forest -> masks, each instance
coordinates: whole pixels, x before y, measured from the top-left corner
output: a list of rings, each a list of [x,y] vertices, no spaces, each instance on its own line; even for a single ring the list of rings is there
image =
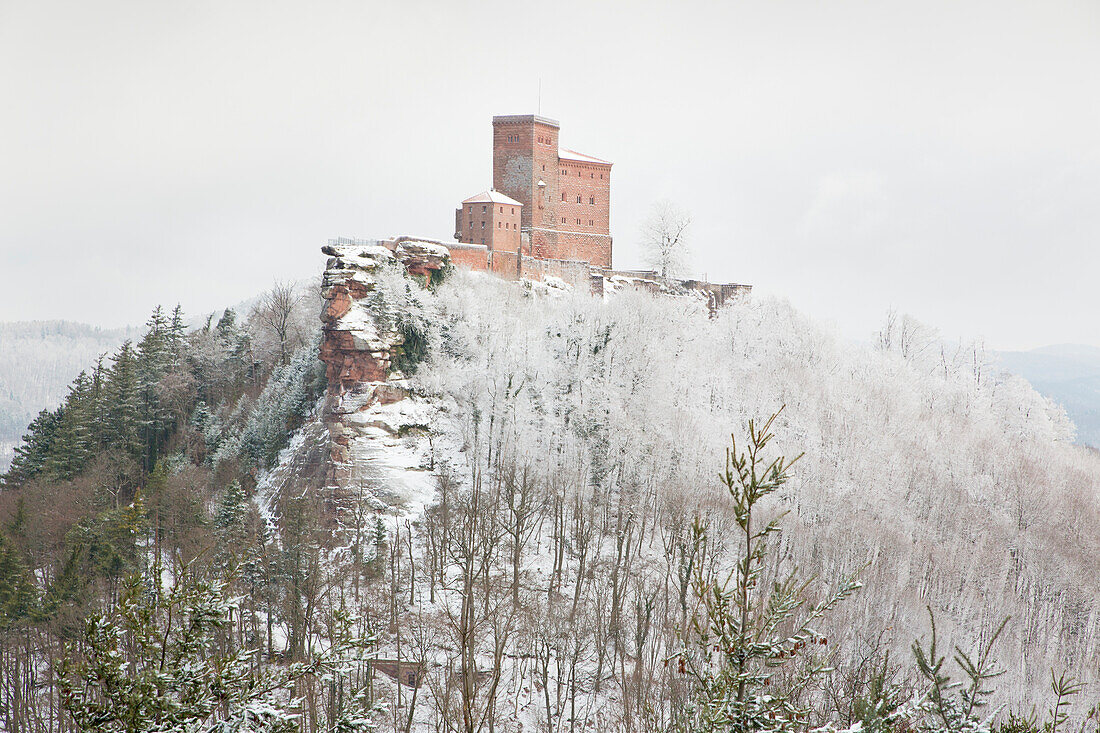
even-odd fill
[[[136,335],[136,329],[100,329],[81,324],[62,321],[31,321],[0,323],[0,472],[7,470],[14,451],[28,424],[42,405],[58,405],[73,377],[93,363],[99,355],[112,351],[127,338]]]
[[[621,292],[602,298],[457,271],[424,286],[393,267],[377,274],[370,312],[421,346],[396,362],[391,379],[431,418],[415,431],[387,437],[386,450],[427,451],[418,464],[331,480],[316,294],[277,284],[249,313],[226,312],[191,330],[180,312],[154,311],[141,338],[88,366],[58,408],[35,417],[0,487],[0,731],[678,731],[819,730],[1048,732],[1097,728],[1096,618],[1100,456],[1077,445],[1066,415],[1020,379],[997,373],[979,342],[947,344],[909,317],[888,316],[873,345],[847,343],[778,299],[744,299],[713,313],[694,298]],[[431,485],[431,500],[415,503],[397,489],[402,470]]]

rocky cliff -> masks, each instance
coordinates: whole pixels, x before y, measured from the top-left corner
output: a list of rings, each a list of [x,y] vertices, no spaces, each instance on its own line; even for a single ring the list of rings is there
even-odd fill
[[[329,257],[322,281],[322,295],[325,301],[321,316],[323,331],[319,357],[326,365],[328,388],[323,417],[331,438],[332,480],[337,483],[376,476],[379,458],[401,452],[380,444],[407,437],[426,425],[430,407],[409,396],[407,378],[398,365],[407,362],[409,332],[393,293],[424,288],[441,278],[449,266],[449,252],[441,245],[410,240],[400,240],[389,245],[327,245],[321,251]],[[396,280],[399,286],[396,291],[391,284]]]

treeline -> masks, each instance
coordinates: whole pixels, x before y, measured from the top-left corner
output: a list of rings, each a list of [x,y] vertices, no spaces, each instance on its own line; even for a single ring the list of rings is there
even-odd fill
[[[99,329],[84,324],[62,321],[0,322],[0,473],[8,469],[12,455],[2,444],[11,443],[13,448],[41,407],[58,405],[75,376],[94,362],[96,356],[106,351],[114,351],[125,338],[137,333],[136,329]]]
[[[253,618],[269,617],[265,660],[277,654],[270,632],[274,619],[284,614],[274,606],[286,602],[283,567],[292,561],[271,537],[279,530],[249,502],[257,481],[309,415],[325,387],[323,366],[316,358],[318,331],[311,302],[293,287],[279,300],[267,296],[243,319],[231,310],[190,332],[178,307],[170,314],[157,307],[139,339],[101,357],[75,380],[58,408],[41,412],[32,422],[10,468],[0,482],[0,729],[10,732],[75,730],[73,719],[62,712],[60,659],[81,660],[93,639],[85,625],[98,615],[115,613],[122,602],[133,602],[131,579],[142,578],[146,589],[184,569],[200,583],[234,574],[236,591],[248,584]],[[242,569],[241,557],[263,558]],[[263,625],[257,620],[252,627],[258,639]]]

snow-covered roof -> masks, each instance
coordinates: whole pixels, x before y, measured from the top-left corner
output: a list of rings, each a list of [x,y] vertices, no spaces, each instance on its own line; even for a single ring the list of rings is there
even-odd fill
[[[560,159],[573,160],[583,162],[611,165],[611,162],[580,153],[569,149],[559,148],[558,155]]]
[[[495,203],[522,206],[521,202],[515,200],[496,190],[486,190],[462,201],[463,204],[472,203],[486,203],[490,202]]]

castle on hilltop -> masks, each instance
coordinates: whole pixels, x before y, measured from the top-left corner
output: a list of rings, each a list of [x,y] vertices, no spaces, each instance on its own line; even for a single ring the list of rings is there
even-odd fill
[[[464,200],[455,212],[455,238],[459,244],[449,246],[454,261],[474,269],[491,271],[504,277],[540,279],[553,275],[575,285],[599,276],[612,265],[612,238],[610,234],[610,162],[559,147],[559,122],[539,115],[509,115],[493,117],[493,187]]]
[[[610,233],[610,202],[611,162],[559,147],[559,122],[539,115],[513,115],[493,117],[493,188],[466,199],[456,211],[456,238],[460,243],[485,245],[491,253],[519,253],[536,259],[583,261],[600,268],[610,268],[612,264],[612,239]]]
[[[349,239],[329,240],[330,246],[377,244],[394,251],[424,244],[445,247],[453,264],[478,271],[491,272],[508,280],[556,281],[597,294],[626,287],[654,292],[694,292],[703,295],[714,308],[735,295],[749,292],[751,286],[734,283],[718,284],[695,280],[672,280],[660,277],[657,272],[612,270],[613,246],[610,228],[611,162],[559,146],[559,122],[539,115],[493,116],[493,187],[464,199],[455,211],[455,244],[404,236],[381,241]]]

